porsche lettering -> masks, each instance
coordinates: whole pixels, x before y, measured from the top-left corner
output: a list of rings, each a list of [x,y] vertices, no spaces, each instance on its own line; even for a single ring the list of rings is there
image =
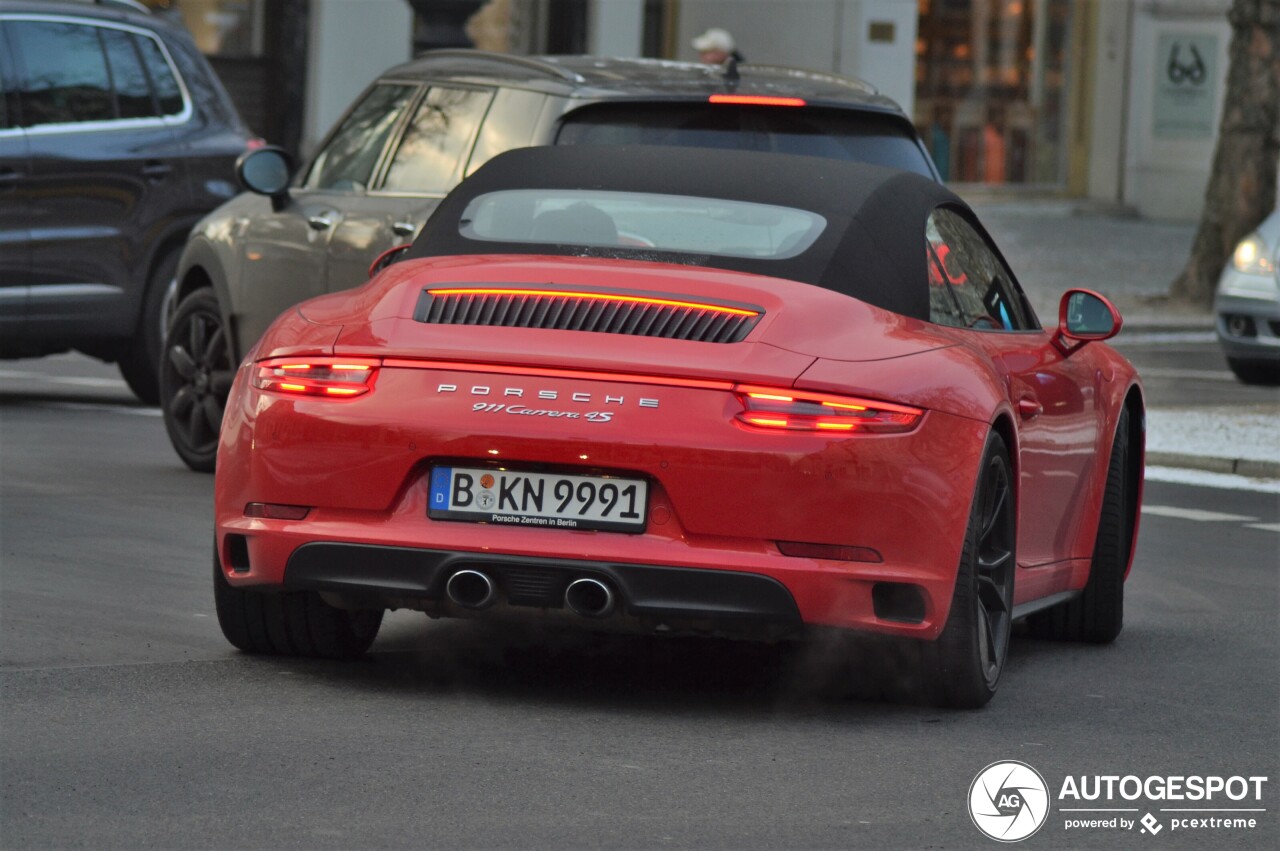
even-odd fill
[[[516,387],[507,387],[501,388],[485,385],[476,385],[464,387],[451,383],[440,383],[435,390],[439,394],[448,394],[463,393],[473,396],[511,398],[535,398],[541,401],[570,401],[575,403],[624,406],[628,403],[626,395],[604,394],[595,394],[578,391],[566,394],[557,390],[541,389],[534,391]],[[646,397],[635,398],[635,405],[642,408],[655,409],[660,406],[660,400]],[[473,410],[482,410],[480,406],[473,406]]]

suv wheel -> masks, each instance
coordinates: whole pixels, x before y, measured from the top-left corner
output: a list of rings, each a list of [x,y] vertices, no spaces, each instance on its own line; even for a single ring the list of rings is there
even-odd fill
[[[166,350],[160,365],[160,398],[166,430],[177,453],[191,469],[207,473],[214,470],[219,433],[226,401],[235,373],[230,351],[230,343],[215,294],[208,287],[191,293],[179,303],[166,339]]]
[[[179,256],[177,251],[172,251],[161,260],[148,282],[138,326],[132,341],[118,362],[119,371],[132,392],[146,405],[156,405],[160,402],[159,381],[159,366],[167,318],[163,315],[166,298],[175,275]]]

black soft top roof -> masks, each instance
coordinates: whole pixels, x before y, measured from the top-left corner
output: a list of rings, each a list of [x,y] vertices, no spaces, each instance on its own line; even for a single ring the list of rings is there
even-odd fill
[[[929,212],[940,205],[949,205],[976,222],[966,204],[940,184],[909,172],[831,159],[727,150],[642,146],[572,146],[516,149],[495,157],[455,188],[439,205],[406,257],[482,254],[555,254],[649,260],[720,268],[794,280],[834,290],[903,315],[927,320],[929,311],[925,232]],[[483,194],[508,189],[565,189],[627,191],[728,199],[804,209],[824,216],[828,226],[808,250],[787,260],[657,252],[650,248],[610,248],[471,240],[459,233],[459,221],[469,202]]]

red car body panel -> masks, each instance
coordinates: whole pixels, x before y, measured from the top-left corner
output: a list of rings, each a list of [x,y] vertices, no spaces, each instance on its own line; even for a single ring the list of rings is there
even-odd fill
[[[230,565],[227,535],[245,536],[249,567],[225,572],[232,586],[281,586],[290,556],[302,543],[328,541],[751,572],[776,579],[792,594],[804,622],[934,639],[946,621],[984,440],[992,426],[1006,431],[1019,483],[1017,604],[1081,588],[1086,583],[1107,466],[1108,429],[1138,380],[1130,365],[1103,344],[1092,344],[1064,359],[1044,331],[995,334],[945,328],[892,313],[817,286],[737,272],[613,259],[480,256],[409,261],[392,266],[362,288],[310,300],[277,320],[242,365],[227,405],[218,460],[216,527],[225,565]],[[575,331],[423,324],[412,317],[424,288],[497,282],[505,286],[596,287],[756,305],[765,314],[742,343],[726,345]],[[648,528],[640,534],[499,526],[427,518],[430,468],[439,461],[625,475],[650,481]],[[917,427],[907,433],[838,435],[757,430],[734,419],[743,407],[730,390],[735,382],[839,394],[923,408]],[[249,380],[258,360],[306,355],[384,358],[370,392],[352,399],[295,397],[254,388]],[[871,600],[876,582],[906,582],[921,588],[926,612],[918,624],[876,618]],[[607,422],[486,412],[485,402],[531,399],[538,391],[555,392],[559,411],[608,413]],[[881,561],[859,562],[782,555],[779,542],[870,548]],[[304,521],[245,516],[249,502],[311,507]],[[1032,417],[1020,413],[1019,402],[1032,395],[1043,409]]]

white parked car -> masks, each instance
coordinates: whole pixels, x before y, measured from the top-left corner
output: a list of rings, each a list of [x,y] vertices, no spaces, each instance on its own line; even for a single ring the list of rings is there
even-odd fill
[[[1245,384],[1280,385],[1280,209],[1270,214],[1256,230],[1239,243],[1219,279],[1215,300],[1216,326],[1217,334],[1231,370]]]

